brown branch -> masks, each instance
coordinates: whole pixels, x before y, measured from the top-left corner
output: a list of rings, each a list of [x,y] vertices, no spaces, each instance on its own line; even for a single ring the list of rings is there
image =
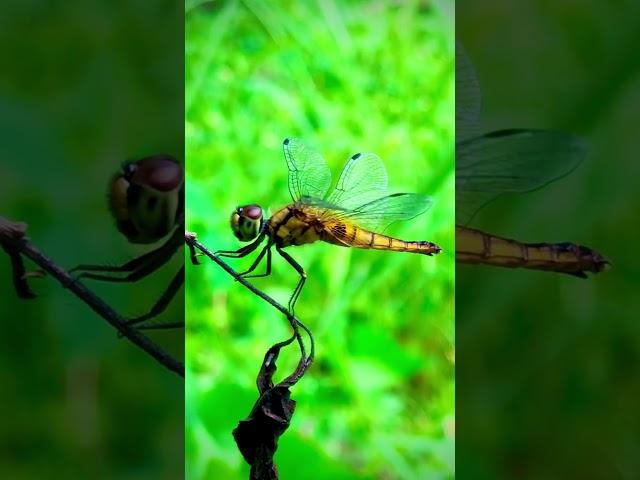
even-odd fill
[[[280,383],[280,385],[292,386],[299,380],[314,361],[315,353],[315,346],[313,337],[310,331],[298,318],[294,316],[282,305],[253,285],[205,246],[197,240],[195,232],[185,232],[185,242],[190,250],[192,263],[198,264],[196,257],[195,248],[209,258],[221,267],[239,283],[282,313],[288,320],[294,332],[293,337],[289,340],[297,339],[301,350],[301,360],[296,369],[292,374]],[[307,357],[303,343],[299,332],[299,326],[309,335],[310,341],[310,351]]]
[[[26,284],[24,268],[21,256],[27,257],[58,281],[62,286],[70,291],[110,324],[122,335],[147,353],[168,369],[184,378],[184,364],[178,361],[138,330],[127,324],[127,320],[119,314],[81,282],[71,276],[37,248],[25,237],[26,225],[22,223],[16,223],[0,217],[0,244],[10,257],[12,262],[14,283],[18,295],[25,299],[34,296]]]
[[[249,480],[278,480],[278,473],[273,458],[276,452],[279,438],[288,429],[297,403],[291,399],[290,388],[300,380],[313,362],[315,351],[314,341],[310,330],[283,306],[248,282],[239,274],[197,240],[195,234],[186,232],[185,240],[190,250],[192,263],[197,264],[196,249],[216,263],[246,288],[285,315],[293,328],[293,335],[288,339],[269,348],[264,357],[257,379],[257,386],[260,395],[247,418],[241,421],[232,432],[237,445],[246,462],[251,465]],[[276,370],[276,362],[281,348],[290,344],[296,339],[300,346],[301,357],[294,372],[274,386],[273,377]],[[303,329],[310,337],[310,353],[306,355],[304,344],[300,335],[299,328]]]

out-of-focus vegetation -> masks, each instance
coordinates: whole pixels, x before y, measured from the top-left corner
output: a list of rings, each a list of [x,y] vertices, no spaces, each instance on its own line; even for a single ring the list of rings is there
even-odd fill
[[[0,81],[0,215],[28,223],[30,240],[62,267],[70,268],[80,263],[121,264],[149,248],[130,246],[116,228],[107,208],[107,182],[125,159],[161,152],[182,156],[182,5],[171,7],[170,2],[157,2],[153,6],[124,2],[68,2],[38,5],[22,2],[3,2],[0,11],[0,39],[3,75]],[[175,479],[183,475],[183,381],[129,342],[118,338],[115,330],[51,278],[29,280],[37,299],[20,301],[12,290],[9,258],[0,249],[0,373],[2,412],[0,427],[0,479],[78,478]],[[123,315],[139,315],[149,308],[180,266],[177,257],[166,268],[136,285],[85,282]],[[183,354],[183,332],[162,332],[151,335],[178,356]],[[184,304],[179,296],[162,318],[182,319]]]
[[[290,430],[282,437],[276,459],[283,479],[451,478],[454,470],[454,54],[453,2],[244,2],[186,3],[186,102],[187,224],[210,249],[237,249],[240,245],[229,229],[229,215],[237,205],[255,202],[274,210],[289,202],[286,165],[280,146],[286,136],[297,136],[322,151],[336,178],[348,156],[359,151],[373,151],[382,157],[389,172],[391,192],[413,191],[432,195],[436,203],[428,213],[388,231],[403,238],[436,241],[444,251],[437,257],[347,249],[321,243],[288,249],[308,272],[308,280],[295,311],[317,336],[317,362],[292,392],[298,404]],[[187,397],[186,434],[188,479],[246,479],[248,471],[230,432],[248,414],[257,396],[255,378],[267,347],[289,335],[286,320],[209,261],[187,269]],[[296,272],[276,254],[271,278],[254,280],[256,285],[285,304],[297,280]],[[279,358],[279,374],[291,371],[299,353],[292,346]],[[239,272],[249,265],[252,259],[230,260]]]
[[[560,274],[461,265],[456,279],[458,363],[457,368],[458,474],[466,478],[582,478],[640,478],[637,433],[640,427],[636,404],[640,394],[637,371],[640,365],[639,326],[640,297],[638,293],[640,258],[637,254],[638,218],[638,116],[640,95],[640,57],[636,54],[640,17],[638,2],[621,1],[612,9],[603,9],[600,2],[499,1],[490,3],[468,0],[457,3],[456,30],[477,70],[483,96],[482,126],[484,131],[515,127],[548,128],[576,133],[588,142],[588,153],[582,164],[569,176],[537,192],[498,200],[480,213],[472,224],[498,234],[533,242],[573,241],[596,249],[612,262],[612,269],[584,280]]]

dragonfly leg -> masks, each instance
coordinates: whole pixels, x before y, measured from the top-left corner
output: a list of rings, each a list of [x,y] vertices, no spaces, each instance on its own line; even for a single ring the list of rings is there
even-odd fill
[[[294,385],[305,373],[314,361],[315,353],[315,345],[312,333],[302,322],[295,320],[294,337],[297,337],[301,351],[301,358],[294,372],[282,381],[279,385],[290,387]],[[303,342],[299,334],[298,327],[300,327],[308,334],[310,342],[310,352],[308,356],[306,356]]]
[[[88,276],[86,272],[107,272],[114,273],[131,272],[139,268],[147,262],[151,260],[161,252],[162,248],[161,246],[160,248],[133,259],[124,264],[116,266],[106,265],[101,265],[85,264],[79,265],[69,270],[69,273],[80,272],[84,272],[77,276],[79,278]]]
[[[167,263],[171,257],[173,252],[165,252],[165,256],[155,255],[157,256],[147,257],[144,255],[135,259],[128,263],[136,262],[144,257],[147,261],[141,265],[136,263],[137,268],[131,271],[126,275],[121,277],[89,272],[84,272],[77,276],[77,278],[82,278],[98,280],[117,283],[133,283],[153,273]]]
[[[269,276],[271,273],[271,265],[272,257],[271,248],[273,244],[269,243],[260,253],[252,265],[248,270],[244,272],[239,274],[241,276],[245,278],[256,278]],[[266,271],[261,274],[249,274],[255,270],[255,269],[261,261],[265,254],[265,252],[267,256],[266,265]]]
[[[117,282],[128,281],[132,282],[152,273],[163,266],[168,261],[181,245],[180,236],[180,232],[177,230],[163,245],[124,264],[119,266],[99,265],[79,265],[68,271],[71,273],[80,271],[81,273],[75,278],[89,278],[99,280]],[[119,277],[94,273],[92,272],[125,273],[130,273],[125,278],[132,277],[132,279],[124,280]],[[138,272],[143,271],[142,277]]]
[[[262,242],[264,240],[265,234],[262,234],[251,243],[235,251],[223,250],[219,250],[213,253],[220,257],[224,257],[239,258],[243,257],[255,251]]]
[[[301,292],[307,277],[306,273],[301,265],[296,262],[289,254],[279,247],[276,247],[276,249],[281,256],[297,271],[300,276],[300,279],[290,299],[288,304],[288,308],[293,317],[295,316],[294,309],[298,298]]]
[[[187,244],[190,254],[190,259],[193,265],[199,265],[200,263],[197,258],[200,254],[197,253],[195,247],[191,244]]]
[[[162,313],[170,303],[184,283],[184,264],[174,277],[168,286],[150,310],[145,314],[131,319],[127,321],[127,324],[132,325],[136,325],[146,321]],[[138,328],[142,329],[157,329],[180,328],[184,327],[184,322],[175,322],[156,325],[142,326]]]

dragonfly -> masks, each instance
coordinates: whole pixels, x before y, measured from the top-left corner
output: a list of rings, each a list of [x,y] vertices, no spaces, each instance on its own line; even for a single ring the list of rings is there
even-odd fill
[[[583,278],[587,278],[587,272],[598,273],[607,268],[609,264],[601,254],[591,248],[569,242],[557,243],[528,243],[484,232],[469,226],[476,213],[496,198],[504,194],[530,192],[541,188],[572,173],[579,165],[585,153],[584,143],[578,136],[551,130],[506,129],[483,134],[479,133],[480,89],[474,69],[462,46],[457,44],[456,52],[456,262],[491,265],[502,267],[531,269],[563,273]]]
[[[235,251],[227,250],[217,251],[217,255],[224,257],[244,257],[254,252],[266,239],[266,243],[250,267],[239,275],[248,278],[264,277],[271,274],[272,248],[288,262],[300,277],[288,304],[288,310],[294,316],[294,307],[308,276],[302,266],[284,248],[322,241],[338,246],[412,253],[430,256],[440,253],[442,249],[434,243],[427,241],[408,241],[392,237],[383,233],[389,225],[398,221],[410,220],[426,212],[433,203],[430,197],[415,193],[389,193],[387,173],[381,158],[372,153],[358,153],[350,157],[341,173],[334,189],[329,193],[332,182],[331,172],[322,155],[297,138],[286,138],[283,143],[284,155],[288,169],[288,187],[293,202],[281,208],[267,219],[262,207],[254,203],[236,208],[231,215],[231,229],[238,240],[251,243]],[[264,273],[253,273],[266,255],[266,268]]]
[[[167,238],[160,246],[119,266],[103,265],[79,265],[69,271],[79,273],[76,278],[83,278],[109,282],[131,283],[136,282],[154,273],[166,264],[183,244],[184,216],[184,172],[180,163],[171,155],[154,155],[131,161],[126,161],[121,168],[110,180],[108,192],[108,205],[118,231],[125,236],[130,243],[150,245]],[[184,321],[178,322],[153,323],[149,321],[164,312],[184,282],[184,264],[147,313],[129,319],[127,323],[141,330],[180,328],[184,326]]]

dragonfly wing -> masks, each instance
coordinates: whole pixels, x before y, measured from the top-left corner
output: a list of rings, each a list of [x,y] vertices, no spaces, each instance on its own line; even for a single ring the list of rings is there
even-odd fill
[[[408,220],[418,216],[427,211],[433,203],[430,197],[414,193],[396,193],[375,200],[354,209],[346,209],[340,206],[325,205],[322,221],[338,221],[364,228],[368,230],[381,233],[390,225],[398,221]]]
[[[297,201],[304,197],[324,198],[331,184],[331,175],[330,170],[321,154],[309,147],[300,140],[293,138],[286,138],[283,143],[283,149],[289,172],[289,190],[293,200]]]
[[[571,173],[580,163],[584,155],[585,148],[582,139],[565,133],[548,130],[519,130],[513,129],[493,132],[457,143],[456,148],[456,219],[458,223],[467,224],[480,209],[501,194],[510,193],[522,193],[536,190]]]
[[[342,171],[336,187],[327,200],[330,204],[337,205],[345,209],[354,209],[382,197],[386,196],[388,179],[386,170],[381,159],[377,155],[370,153],[357,153],[350,158]]]
[[[481,106],[481,96],[479,84],[474,68],[464,49],[460,43],[456,43],[456,75],[455,79],[456,93],[456,99],[455,103],[456,107],[456,142],[460,142],[479,134],[479,118]]]

